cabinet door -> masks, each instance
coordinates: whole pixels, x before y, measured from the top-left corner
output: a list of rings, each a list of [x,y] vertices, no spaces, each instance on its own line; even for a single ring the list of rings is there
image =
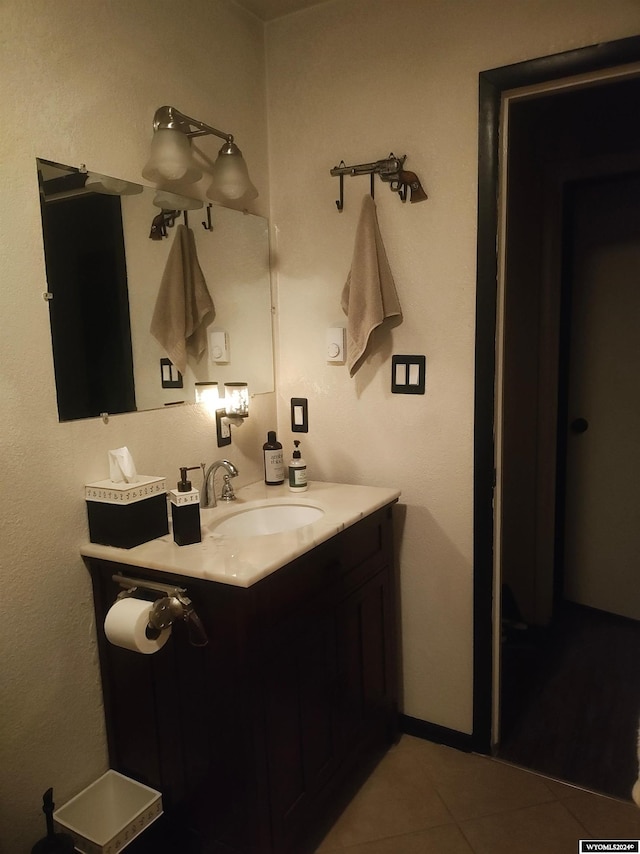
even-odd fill
[[[388,571],[384,569],[343,599],[338,598],[324,615],[301,618],[298,632],[274,654],[264,674],[266,742],[274,851],[300,853],[309,829],[322,820],[324,811],[332,809],[341,799],[341,788],[358,769],[365,769],[395,738],[396,706],[394,669],[395,647]]]
[[[279,648],[266,666],[263,684],[265,707],[266,743],[274,849],[278,851],[296,850],[291,845],[312,807],[314,796],[334,772],[337,757],[336,746],[335,703],[336,673],[335,624],[330,616],[308,618],[303,631]]]
[[[337,734],[343,754],[364,754],[375,745],[388,745],[394,738],[397,721],[395,663],[395,640],[389,574],[385,568],[342,602],[338,611],[337,628],[338,684],[337,704]]]

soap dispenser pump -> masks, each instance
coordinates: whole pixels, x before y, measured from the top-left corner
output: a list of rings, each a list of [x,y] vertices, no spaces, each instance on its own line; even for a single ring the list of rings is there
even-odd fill
[[[193,467],[180,467],[181,477],[175,490],[170,490],[170,498],[173,529],[173,538],[177,545],[182,546],[201,542],[200,507],[200,499],[199,490],[192,488],[192,482],[187,479],[187,471],[199,469],[199,465]]]
[[[306,464],[302,457],[299,449],[300,441],[294,440],[295,449],[288,467],[288,485],[290,490],[294,492],[302,492],[308,489]]]

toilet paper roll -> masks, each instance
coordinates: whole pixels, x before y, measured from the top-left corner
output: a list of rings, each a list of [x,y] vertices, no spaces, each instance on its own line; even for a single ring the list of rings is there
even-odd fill
[[[171,627],[162,631],[158,638],[150,639],[146,632],[153,603],[133,597],[126,597],[115,602],[106,615],[104,626],[106,637],[114,645],[137,652],[145,654],[153,654],[162,648],[169,638],[171,631]]]

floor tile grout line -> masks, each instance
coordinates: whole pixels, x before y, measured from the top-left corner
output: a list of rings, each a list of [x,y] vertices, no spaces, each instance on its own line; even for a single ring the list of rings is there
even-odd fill
[[[471,840],[466,833],[464,828],[461,824],[457,823],[457,827],[463,838],[465,842],[469,847],[473,854],[478,854]]]
[[[320,854],[347,854],[351,850],[357,849],[364,845],[369,845],[373,843],[383,842],[393,840],[398,840],[421,833],[427,833],[433,830],[440,828],[456,827],[461,830],[455,820],[448,822],[442,822],[419,829],[413,829],[405,833],[377,836],[371,839],[346,845],[333,849],[327,849]]]
[[[415,764],[415,769],[420,771],[419,776],[438,799],[448,820],[439,820],[434,824],[421,828],[412,827],[404,833],[383,834],[366,840],[352,841],[348,844],[325,849],[326,854],[347,854],[370,845],[408,838],[417,833],[427,833],[438,828],[455,827],[468,847],[474,854],[478,854],[465,829],[470,828],[472,823],[495,817],[513,815],[550,804],[558,804],[563,814],[569,818],[579,830],[579,838],[594,838],[580,818],[573,812],[568,803],[571,799],[585,796],[623,806],[632,806],[632,803],[617,797],[604,794],[548,776],[533,769],[523,767],[503,758],[472,753],[468,755],[489,760],[497,765],[523,772],[525,776],[537,779],[542,785],[542,793],[547,795],[541,799],[536,798],[533,802],[503,807],[493,804],[489,811],[482,810],[478,815],[473,815],[467,818],[457,818],[454,811],[447,802],[447,781],[442,779],[437,764],[431,764],[423,759],[424,753]],[[445,786],[444,795],[440,786]],[[458,764],[457,759],[453,767]]]
[[[579,824],[582,829],[580,839],[590,839],[595,837],[588,830],[580,819],[572,813],[566,805],[559,801],[560,806],[566,811],[571,818]]]
[[[497,813],[493,813],[464,820],[456,825],[460,831],[473,854],[484,854],[476,849],[465,831],[464,824],[470,825],[475,822],[484,820],[486,818],[493,818],[497,816],[504,816],[513,814],[522,813],[533,808],[555,802],[568,816],[580,826],[581,830],[580,836],[576,838],[576,851],[579,839],[591,839],[595,837],[587,831],[582,822],[575,816],[571,812],[557,797],[551,800],[536,804],[529,804],[525,806],[516,807]],[[340,854],[340,852],[333,852],[333,854]]]

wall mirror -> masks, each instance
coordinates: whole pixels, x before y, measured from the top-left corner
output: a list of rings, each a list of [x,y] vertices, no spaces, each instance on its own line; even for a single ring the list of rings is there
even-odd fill
[[[165,229],[166,236],[151,240],[151,227],[162,210],[152,204],[157,190],[37,158],[58,411],[60,421],[157,408],[195,401],[195,383],[208,381],[248,383],[251,394],[272,392],[274,384],[268,225],[266,218],[218,206],[180,213]],[[149,330],[160,284],[179,223],[188,225],[193,230],[198,259],[216,310],[208,333],[226,334],[227,349],[222,354],[212,343],[197,363],[191,356],[185,374],[179,376],[166,365],[167,356]]]

